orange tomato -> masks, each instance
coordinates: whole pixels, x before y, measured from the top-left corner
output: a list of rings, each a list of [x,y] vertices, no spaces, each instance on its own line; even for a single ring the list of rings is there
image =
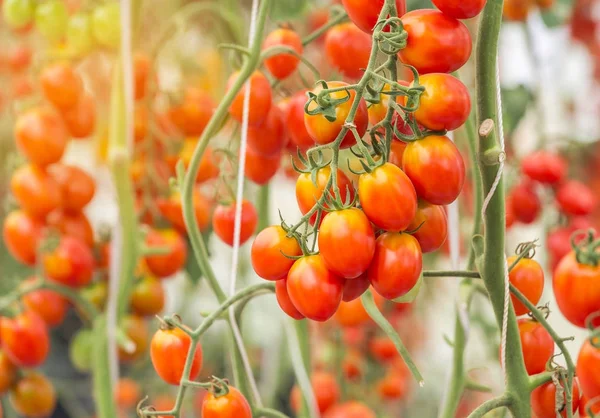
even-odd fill
[[[63,197],[59,183],[43,169],[31,164],[20,167],[14,172],[11,179],[11,190],[19,205],[25,210],[33,215],[43,219],[52,211],[56,209],[61,205]]]
[[[15,135],[17,147],[31,162],[39,166],[44,167],[50,164],[58,162],[62,158],[67,142],[67,132],[63,122],[59,116],[48,107],[37,107],[29,110],[18,116],[15,125]]]

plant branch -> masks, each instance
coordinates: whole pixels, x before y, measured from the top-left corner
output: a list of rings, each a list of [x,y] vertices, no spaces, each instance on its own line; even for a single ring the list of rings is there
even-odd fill
[[[505,394],[503,396],[489,400],[481,405],[474,411],[470,414],[468,418],[482,418],[488,413],[496,409],[503,407],[509,407],[511,404],[511,400]]]

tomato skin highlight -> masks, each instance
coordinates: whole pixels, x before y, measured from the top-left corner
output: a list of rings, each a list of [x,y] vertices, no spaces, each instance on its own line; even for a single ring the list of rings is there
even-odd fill
[[[157,255],[150,255],[145,257],[146,264],[151,272],[156,276],[160,278],[166,278],[172,276],[184,266],[187,259],[187,247],[185,242],[179,233],[172,229],[163,229],[159,230],[150,230],[146,237],[146,245],[151,248],[154,247],[167,247],[171,250],[167,254]]]
[[[510,272],[509,277],[510,283],[516,287],[533,305],[537,305],[541,298],[544,287],[544,275],[542,267],[535,260],[522,258]],[[524,315],[531,311],[513,295],[510,296],[517,316]],[[511,266],[518,257],[512,256],[507,259],[508,266]]]
[[[586,339],[581,348],[577,360],[576,371],[582,391],[584,392],[585,396],[591,399],[595,398],[600,395],[600,350],[592,345],[591,339]]]
[[[373,287],[379,294],[387,299],[392,300],[399,298],[409,292],[418,282],[422,269],[422,255],[420,247],[417,240],[412,236],[404,233],[386,232],[377,238],[374,258],[367,272],[369,278]]]
[[[46,107],[37,107],[29,110],[18,116],[15,125],[15,138],[18,149],[33,163],[41,167],[58,162],[63,156],[67,142],[67,132],[63,122],[59,116],[53,111]]]
[[[554,341],[546,329],[539,323],[533,320],[523,318],[518,320],[518,325],[525,365],[528,374],[532,375],[540,373],[546,369],[546,365],[549,360],[554,354]]]
[[[439,73],[450,73],[459,69],[467,62],[471,54],[472,46],[472,40],[468,28],[460,21],[437,10],[429,9],[422,9],[408,12],[401,18],[404,28],[408,34],[407,46],[399,52],[400,59],[406,64],[415,67],[420,74]]]
[[[421,200],[419,203],[416,215],[407,229],[411,231],[420,228],[412,234],[418,241],[423,253],[429,253],[438,250],[446,242],[448,228],[446,212],[442,206],[437,206]]]
[[[207,393],[202,404],[202,418],[252,418],[252,411],[248,402],[244,396],[239,390],[232,386],[229,386],[229,394],[217,398],[212,392]]]
[[[280,80],[284,79],[291,75],[297,68],[300,62],[299,58],[289,53],[279,53],[264,60],[265,66],[274,77]],[[290,29],[280,28],[270,33],[265,39],[262,46],[263,50],[271,47],[284,46],[293,49],[298,55],[302,55],[303,49],[302,41],[298,33]]]
[[[0,318],[0,338],[3,350],[10,360],[16,365],[21,367],[32,368],[43,364],[47,357],[49,352],[50,345],[48,329],[42,318],[36,313],[30,310],[27,310],[13,318],[4,317]]]
[[[415,216],[417,209],[417,196],[415,189],[408,176],[398,167],[388,162],[370,172],[362,174],[359,178],[358,193],[361,206],[368,219],[378,227],[387,231],[403,231],[408,227]]]
[[[441,12],[450,17],[457,19],[470,19],[480,14],[486,4],[486,0],[432,0],[434,4]]]
[[[56,392],[50,380],[40,373],[35,372],[31,372],[19,380],[16,385],[11,391],[10,396],[10,400],[13,407],[20,416],[33,418],[50,416],[54,410],[56,405]]]
[[[295,261],[288,274],[287,281],[287,290],[291,301],[298,311],[307,318],[315,321],[322,322],[326,321],[334,315],[339,306],[342,299],[344,280],[327,269],[324,261],[321,255],[313,255],[303,257]]]
[[[229,246],[234,246],[234,235],[236,202],[227,205],[218,205],[215,209],[212,221],[213,229],[216,235]],[[258,215],[254,206],[250,201],[243,200],[242,204],[241,219],[241,224],[239,242],[241,246],[255,233],[258,222]]]
[[[252,244],[251,253],[251,260],[253,268],[257,275],[266,280],[275,281],[285,278],[295,261],[285,256],[291,256],[293,257],[302,255],[302,251],[296,239],[292,237],[288,237],[286,232],[280,225],[274,225],[266,228],[258,234]]]
[[[9,213],[4,221],[3,230],[3,239],[11,256],[21,263],[31,266],[35,265],[37,258],[37,249],[43,234],[44,224],[38,219],[33,217],[24,211],[20,210],[16,210]]]
[[[372,34],[374,28],[378,20],[385,1],[383,0],[342,0],[342,3],[349,17],[355,25],[368,34]],[[406,4],[405,0],[395,0],[396,5],[397,15],[401,17],[406,13]]]
[[[531,399],[532,409],[537,418],[554,418],[558,415],[555,410],[556,406],[556,387],[552,381],[550,381],[538,387],[531,392]],[[573,379],[572,398],[572,408],[574,414],[579,407],[580,397],[580,392],[577,379]],[[567,416],[567,411],[563,410],[560,415],[564,418]],[[563,401],[566,405],[566,394],[563,394]],[[561,386],[565,386],[564,385],[561,380]]]
[[[191,339],[185,332],[178,328],[159,330],[153,336],[150,347],[150,352],[152,363],[158,375],[166,382],[173,385],[179,385],[183,375],[187,355],[191,345]],[[202,348],[198,343],[194,353],[189,379],[192,380],[196,379],[200,372],[202,365]]]
[[[562,184],[558,189],[556,195],[556,200],[561,211],[567,215],[578,216],[582,216],[590,214],[596,208],[596,199],[592,190],[586,185],[577,181],[572,180]]]
[[[249,125],[256,126],[261,124],[267,117],[272,105],[272,90],[268,79],[261,73],[257,71],[251,75],[249,81],[251,88],[249,104]],[[236,96],[229,109],[229,112],[233,119],[241,123],[243,118],[243,106],[246,89],[244,86]],[[230,78],[227,84],[227,91],[231,88],[239,75],[236,71]]]
[[[370,36],[362,31],[351,22],[346,22],[335,26],[328,31],[325,37],[325,54],[329,63],[338,71],[343,75],[351,79],[359,79],[363,74],[365,69],[368,65],[372,44],[372,40]]]
[[[287,289],[287,279],[283,279],[277,281],[275,285],[275,289],[276,299],[282,311],[292,318],[298,320],[304,319],[306,317],[296,309],[289,296]]]
[[[521,162],[521,169],[524,174],[532,180],[536,181],[543,184],[552,185],[559,183],[564,179],[567,173],[567,163],[560,155],[543,150],[539,150],[524,157]]]

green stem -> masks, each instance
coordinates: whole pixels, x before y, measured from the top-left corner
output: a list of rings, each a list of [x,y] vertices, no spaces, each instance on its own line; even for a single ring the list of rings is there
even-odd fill
[[[268,408],[259,408],[255,410],[253,415],[256,417],[279,418],[289,418],[288,416],[276,410]]]
[[[309,329],[307,320],[301,320],[294,323],[294,329],[286,323],[286,331],[288,335],[288,345],[293,369],[297,379],[298,385],[303,396],[299,417],[304,417],[307,413],[310,418],[316,418],[319,416],[310,379],[311,365]]]
[[[259,216],[258,226],[256,232],[258,233],[270,225],[269,211],[270,207],[270,187],[269,183],[264,185],[259,188],[258,196],[257,209]]]
[[[470,414],[468,418],[483,418],[487,413],[499,408],[503,407],[507,407],[511,405],[511,400],[506,396],[500,396],[502,397],[495,398],[487,401],[481,405],[474,411]]]
[[[302,41],[303,46],[306,46],[311,43],[318,38],[328,31],[329,29],[346,20],[347,16],[346,12],[342,9],[338,9],[338,14],[333,18],[328,20],[326,24],[316,30],[304,38]]]
[[[92,374],[93,378],[94,396],[97,416],[101,418],[112,418],[117,416],[117,412],[115,406],[111,379],[110,375],[108,338],[106,330],[107,324],[105,315],[101,315],[96,317],[93,328],[94,336],[94,343],[92,348],[93,364]]]
[[[423,277],[447,277],[468,278],[480,278],[480,273],[476,271],[423,271]]]

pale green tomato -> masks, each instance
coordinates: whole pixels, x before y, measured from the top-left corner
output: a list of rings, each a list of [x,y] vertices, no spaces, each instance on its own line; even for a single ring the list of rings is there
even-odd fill
[[[19,29],[24,27],[31,23],[33,19],[35,7],[34,6],[34,0],[4,0],[2,7],[2,12],[3,18],[7,25],[14,29]]]
[[[55,43],[63,40],[65,35],[67,24],[69,18],[67,8],[64,2],[59,0],[51,0],[38,5],[35,11],[35,26],[38,32],[50,42]]]
[[[76,54],[81,55],[88,53],[94,47],[94,40],[92,32],[91,17],[87,14],[83,13],[79,13],[74,15],[69,19],[66,37],[67,45],[70,50]]]
[[[93,11],[92,18],[92,30],[95,41],[100,45],[110,48],[117,48],[120,43],[120,7],[118,2],[110,2],[98,7]]]

